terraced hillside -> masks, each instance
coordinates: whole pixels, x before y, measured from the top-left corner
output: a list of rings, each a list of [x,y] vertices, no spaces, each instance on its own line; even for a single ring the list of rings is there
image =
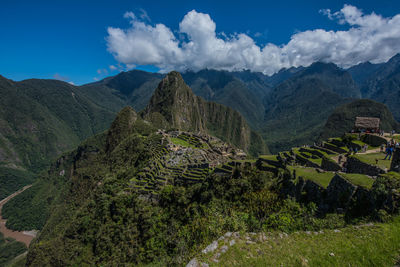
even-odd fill
[[[385,155],[379,145],[388,142],[385,138],[374,135],[364,135],[359,137],[355,134],[348,134],[344,137],[340,138],[331,138],[326,141],[312,146],[308,146],[293,148],[289,151],[280,152],[278,155],[260,156],[258,165],[262,168],[268,169],[276,172],[280,169],[285,169],[289,171],[296,177],[301,177],[307,180],[311,180],[325,188],[329,185],[329,183],[336,173],[353,183],[360,185],[367,185],[371,186],[374,180],[380,174],[389,172],[391,160],[384,160]]]
[[[384,160],[385,155],[378,146],[376,142],[386,143],[386,139],[377,136],[363,135],[358,141],[358,136],[354,134],[349,134],[341,138],[331,138],[324,142],[310,146],[299,147],[273,155],[262,155],[255,159],[246,159],[246,153],[223,142],[217,138],[205,135],[199,136],[188,132],[172,131],[168,132],[158,131],[162,138],[161,143],[156,146],[152,147],[152,157],[147,166],[140,171],[138,177],[131,179],[131,186],[141,193],[150,193],[155,196],[162,186],[168,184],[180,185],[185,184],[201,183],[210,174],[216,174],[222,176],[230,176],[236,167],[252,166],[261,171],[271,172],[279,176],[289,175],[291,185],[286,184],[286,193],[302,183],[311,182],[322,191],[334,186],[330,183],[336,177],[352,186],[370,190],[378,177],[389,172],[391,160]],[[289,192],[294,196],[302,192]]]
[[[172,184],[176,185],[183,184],[189,184],[202,182],[210,172],[214,171],[218,172],[220,170],[216,166],[230,162],[232,166],[234,161],[246,158],[246,154],[242,150],[235,148],[219,139],[205,134],[199,135],[187,132],[175,131],[168,132],[159,130],[158,134],[162,136],[161,142],[151,148],[152,159],[148,162],[147,166],[140,171],[137,177],[131,179],[131,186],[136,189],[142,194],[146,194],[157,195],[159,190],[163,185]],[[228,165],[222,165],[222,168],[227,168],[230,172],[233,168]]]

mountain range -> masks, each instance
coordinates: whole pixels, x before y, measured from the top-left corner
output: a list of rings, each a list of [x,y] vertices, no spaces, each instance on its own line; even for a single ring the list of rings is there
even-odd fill
[[[229,72],[204,69],[198,72],[187,72],[182,74],[183,79],[196,95],[207,101],[218,103],[231,108],[241,114],[254,133],[259,132],[272,153],[289,147],[315,141],[321,132],[328,118],[337,107],[361,98],[368,98],[387,105],[396,120],[400,120],[400,55],[396,55],[386,63],[379,64],[363,63],[345,70],[331,64],[317,62],[308,67],[285,69],[272,76],[246,71]],[[136,70],[132,70],[107,78],[98,82],[77,86],[62,81],[34,79],[15,82],[0,76],[1,111],[0,116],[0,157],[3,167],[17,169],[33,172],[40,170],[53,158],[62,152],[71,149],[84,139],[107,128],[118,111],[128,104],[138,111],[145,109],[164,75]],[[217,111],[218,104],[213,106],[217,113],[224,110]]]

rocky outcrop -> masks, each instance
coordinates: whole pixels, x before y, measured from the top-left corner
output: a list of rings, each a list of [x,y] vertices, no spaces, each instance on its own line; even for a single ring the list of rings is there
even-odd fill
[[[363,174],[371,176],[377,176],[381,174],[386,172],[380,168],[376,166],[365,163],[354,157],[348,157],[347,162],[347,172],[350,173],[356,173]]]

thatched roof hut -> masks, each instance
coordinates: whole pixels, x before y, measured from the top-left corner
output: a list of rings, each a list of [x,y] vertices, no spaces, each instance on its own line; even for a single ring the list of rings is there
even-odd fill
[[[356,117],[355,126],[355,128],[361,130],[361,129],[368,130],[378,130],[380,127],[380,120],[379,118],[369,117]]]

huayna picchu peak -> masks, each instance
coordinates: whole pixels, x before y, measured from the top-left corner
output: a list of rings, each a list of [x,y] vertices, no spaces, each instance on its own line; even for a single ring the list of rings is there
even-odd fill
[[[254,155],[267,153],[267,149],[261,137],[251,129],[241,114],[230,108],[213,102],[209,102],[198,96],[196,96],[184,81],[180,73],[173,71],[166,75],[160,83],[151,98],[149,103],[142,113],[143,118],[153,122],[154,125],[159,125],[164,128],[174,128],[178,130],[211,134],[244,150]]]

